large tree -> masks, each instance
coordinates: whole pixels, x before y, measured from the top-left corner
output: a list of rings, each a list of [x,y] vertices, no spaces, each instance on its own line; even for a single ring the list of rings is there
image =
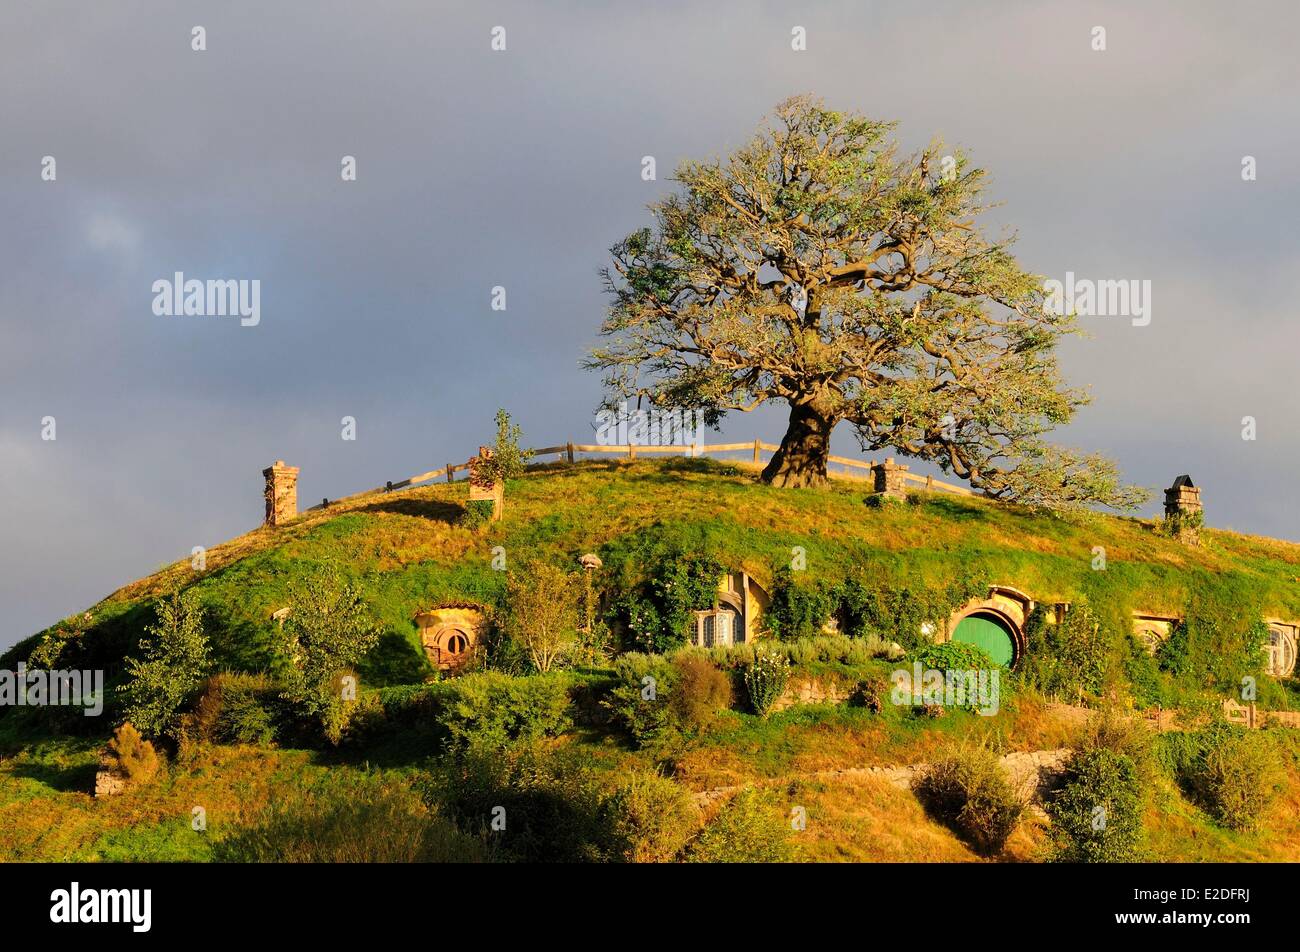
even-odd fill
[[[1145,499],[1145,491],[1120,485],[1113,462],[1051,446],[1040,438],[1087,402],[1087,394],[1062,386],[1054,346],[1075,329],[1072,319],[1045,308],[1041,279],[1022,270],[1008,250],[1013,235],[992,241],[977,227],[984,176],[960,150],[946,156],[939,142],[904,158],[889,137],[894,124],[830,110],[815,98],[795,97],[781,104],[753,140],[724,161],[684,162],[675,173],[682,189],[651,206],[654,224],[631,234],[611,248],[612,263],[601,271],[612,303],[600,333],[609,340],[586,363],[603,370],[611,402],[637,396],[657,406],[701,410],[712,426],[728,411],[749,411],[772,400],[789,404],[789,428],[762,478],[780,486],[814,486],[826,481],[831,432],[842,420],[852,424],[865,452],[892,447],[901,454],[934,463],[992,496],[1054,507],[1096,503],[1128,509]]]

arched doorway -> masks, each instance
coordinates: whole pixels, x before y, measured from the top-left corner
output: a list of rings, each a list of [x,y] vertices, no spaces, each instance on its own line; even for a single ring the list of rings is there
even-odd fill
[[[415,619],[421,644],[428,659],[434,667],[442,671],[454,672],[463,669],[481,649],[488,630],[488,621],[485,611],[479,606],[467,603],[452,605],[445,605],[420,613]]]
[[[998,615],[988,611],[976,611],[961,619],[952,632],[951,640],[971,644],[983,650],[993,662],[1003,667],[1011,667],[1016,659],[1016,637],[1009,624]]]

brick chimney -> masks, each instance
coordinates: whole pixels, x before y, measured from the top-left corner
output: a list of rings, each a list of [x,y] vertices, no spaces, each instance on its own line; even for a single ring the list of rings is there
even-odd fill
[[[273,466],[263,470],[265,481],[265,525],[272,526],[280,525],[297,515],[297,491],[296,487],[299,471],[298,467],[287,466],[283,460],[277,460]]]

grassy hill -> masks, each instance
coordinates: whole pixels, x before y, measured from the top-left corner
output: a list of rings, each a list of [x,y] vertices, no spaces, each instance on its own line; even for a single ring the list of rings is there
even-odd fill
[[[188,558],[114,593],[100,603],[5,653],[4,663],[26,656],[41,637],[68,641],[63,665],[112,661],[134,648],[157,598],[179,586],[195,586],[214,619],[223,664],[254,669],[265,663],[272,612],[288,604],[290,584],[324,563],[335,562],[356,580],[389,636],[379,656],[392,655],[397,674],[379,671],[383,683],[400,683],[422,660],[412,619],[417,612],[443,599],[463,598],[495,604],[503,597],[503,573],[492,569],[492,547],[503,546],[508,558],[544,558],[572,567],[581,553],[598,552],[613,578],[630,579],[657,552],[672,548],[709,549],[725,564],[749,567],[769,578],[790,561],[794,545],[807,550],[807,578],[833,583],[856,575],[879,587],[942,587],[965,577],[1017,587],[1041,602],[1091,600],[1179,615],[1224,600],[1233,610],[1289,618],[1300,616],[1300,544],[1207,529],[1201,547],[1188,547],[1159,534],[1151,521],[1100,515],[1065,520],[975,498],[917,492],[907,506],[868,507],[863,483],[837,480],[828,490],[790,492],[760,485],[744,467],[703,460],[580,463],[574,466],[537,467],[508,486],[505,520],[485,532],[457,526],[468,493],[464,483],[436,484],[391,495],[380,493],[302,515],[286,528],[256,530],[206,551],[206,571],[194,572]],[[1094,547],[1105,549],[1106,570],[1093,569]]]
[[[181,587],[198,593],[217,668],[274,680],[282,665],[272,613],[291,604],[295,589],[325,565],[356,585],[383,636],[357,668],[364,694],[351,726],[337,748],[289,731],[258,743],[160,742],[169,762],[148,786],[111,800],[90,798],[97,758],[118,708],[92,723],[11,710],[0,717],[0,854],[39,859],[305,858],[282,845],[371,823],[411,828],[407,853],[387,858],[517,858],[582,843],[598,859],[627,853],[612,841],[611,810],[635,815],[642,798],[682,796],[695,827],[714,821],[736,789],[752,788],[765,830],[797,805],[810,816],[786,858],[869,860],[978,859],[976,852],[910,793],[861,770],[938,760],[957,745],[977,743],[1000,754],[1070,747],[1079,729],[1079,702],[1137,713],[1156,704],[1183,706],[1201,716],[1247,672],[1259,677],[1261,706],[1292,707],[1291,686],[1262,676],[1257,645],[1242,646],[1260,617],[1300,618],[1300,545],[1206,529],[1199,547],[1180,545],[1149,521],[1098,515],[1060,518],[974,498],[916,492],[905,504],[871,505],[864,483],[840,479],[824,490],[782,490],[760,485],[748,467],[699,459],[536,466],[507,485],[504,521],[476,529],[462,524],[467,491],[463,482],[367,496],[302,515],[284,528],[261,528],[208,550],[202,572],[185,559],[6,651],[0,662],[103,669],[119,683],[160,598]],[[966,594],[992,584],[1014,586],[1044,604],[1088,605],[1104,634],[1090,649],[1097,678],[1066,696],[1036,668],[1008,676],[1008,699],[994,719],[955,709],[936,719],[896,705],[808,704],[759,718],[742,701],[744,653],[713,652],[712,661],[733,679],[738,698],[705,726],[646,743],[630,740],[608,713],[610,691],[636,667],[610,658],[550,676],[479,675],[438,683],[419,645],[414,615],[443,602],[468,601],[505,611],[507,574],[492,567],[503,549],[508,569],[536,559],[575,570],[579,555],[595,551],[604,562],[597,581],[617,633],[619,605],[654,582],[655,572],[699,555],[756,576],[777,595],[773,616],[795,676],[839,683],[848,689],[888,675],[890,640],[916,652],[915,620],[943,616]],[[1166,859],[1300,859],[1300,779],[1290,732],[1266,730],[1281,774],[1281,797],[1255,830],[1224,826],[1181,779],[1185,733],[1162,734],[1152,761],[1166,767],[1144,807],[1150,855]],[[548,683],[561,683],[568,707],[541,728],[510,728],[506,752],[478,759],[476,711],[509,707],[513,681]],[[1188,619],[1178,656],[1156,663],[1128,636],[1127,619],[1135,608]],[[856,591],[855,637],[796,639],[792,605],[831,606]],[[509,792],[527,829],[502,847],[485,827],[474,793],[494,804]],[[1032,810],[999,855],[1006,860],[1046,856],[1049,822]],[[703,846],[680,845],[662,857],[629,848],[638,859],[712,855]],[[1048,639],[1031,642],[1026,662],[1068,649]],[[795,546],[805,552],[805,571],[786,573]],[[191,809],[204,804],[207,830],[192,830]],[[297,814],[277,813],[288,789]]]

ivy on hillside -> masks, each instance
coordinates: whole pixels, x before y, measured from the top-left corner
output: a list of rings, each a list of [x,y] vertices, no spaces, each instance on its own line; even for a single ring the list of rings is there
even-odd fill
[[[718,586],[727,568],[716,557],[707,553],[690,553],[671,549],[660,553],[649,567],[648,577],[616,596],[610,614],[611,624],[625,632],[625,649],[654,653],[664,653],[684,645],[694,612],[711,609],[716,604]]]

